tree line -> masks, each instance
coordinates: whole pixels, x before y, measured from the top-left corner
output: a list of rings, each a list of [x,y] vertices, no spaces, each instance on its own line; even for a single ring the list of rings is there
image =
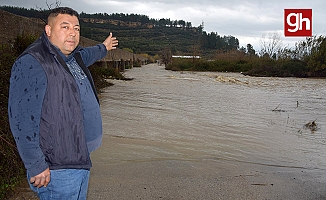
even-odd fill
[[[261,51],[257,52],[253,49],[252,45],[248,43],[247,48],[242,47],[238,50],[216,51],[214,55],[214,59],[210,61],[206,59],[173,59],[166,56],[170,52],[166,52],[162,57],[166,65],[166,69],[171,70],[179,70],[183,71],[187,70],[192,71],[217,71],[240,72],[247,75],[256,76],[295,77],[326,77],[326,36],[321,35],[317,36],[307,37],[305,40],[299,41],[291,48],[282,46],[278,36],[275,34],[270,34],[269,38],[262,39],[261,44]]]
[[[198,27],[193,27],[191,22],[188,22],[184,20],[174,20],[162,18],[160,19],[149,18],[149,16],[140,14],[136,14],[114,13],[110,14],[106,13],[98,13],[90,14],[83,12],[80,13],[80,18],[87,18],[107,20],[116,20],[128,22],[140,22],[142,25],[147,24],[153,24],[154,26],[167,27],[180,27],[190,29],[190,28],[194,28],[196,29]],[[41,18],[45,20],[45,18],[48,14],[49,10],[47,9],[39,9],[41,8],[35,9],[31,8],[29,9],[21,7],[7,6],[1,6],[0,8],[8,12],[27,17],[34,18]],[[199,30],[202,30],[202,25],[199,25]]]
[[[223,37],[219,35],[215,32],[207,33],[204,31],[200,39],[202,41],[200,41],[202,48],[212,49],[221,50],[237,50],[239,47],[239,40],[233,36],[229,35],[227,36],[223,36]]]
[[[91,18],[95,19],[112,20],[126,21],[135,22],[139,22],[143,25],[148,24],[153,24],[154,26],[167,27],[180,27],[189,29],[192,28],[196,28],[198,27],[193,27],[191,22],[187,22],[184,20],[172,20],[169,18],[167,19],[163,18],[159,19],[149,18],[149,16],[145,15],[135,14],[115,13],[110,14],[104,13],[86,14],[88,13],[82,12],[80,14],[81,19],[82,18]]]
[[[207,33],[204,29],[204,24],[194,27],[192,23],[184,20],[174,20],[162,18],[158,19],[149,18],[147,15],[132,14],[116,13],[109,14],[103,13],[88,14],[84,12],[80,12],[81,34],[83,36],[98,41],[104,40],[107,36],[108,32],[114,32],[117,37],[119,37],[119,47],[132,49],[136,54],[146,53],[152,56],[157,55],[164,49],[168,47],[172,50],[174,54],[191,54],[195,46],[203,56],[211,54],[214,50],[227,50],[239,48],[239,40],[233,36],[229,35],[225,36],[221,36],[216,32]],[[50,10],[44,9],[30,9],[8,6],[1,6],[0,9],[22,16],[34,18],[42,18],[45,22],[45,18]],[[87,22],[82,19],[119,20],[122,23],[103,23]],[[139,22],[140,26],[124,25],[124,22]]]

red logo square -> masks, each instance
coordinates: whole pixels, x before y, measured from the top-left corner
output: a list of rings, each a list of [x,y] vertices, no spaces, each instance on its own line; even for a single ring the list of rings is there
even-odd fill
[[[287,36],[308,37],[312,36],[312,9],[284,9],[284,35]]]

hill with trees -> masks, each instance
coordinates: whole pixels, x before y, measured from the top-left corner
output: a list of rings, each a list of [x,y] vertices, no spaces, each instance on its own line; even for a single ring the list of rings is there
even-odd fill
[[[113,32],[115,36],[119,38],[119,47],[123,49],[128,49],[137,54],[147,54],[153,56],[159,54],[163,50],[167,48],[171,50],[172,54],[185,55],[191,55],[195,54],[200,55],[203,57],[208,57],[218,50],[227,51],[239,49],[239,40],[232,35],[222,36],[215,32],[208,33],[204,31],[204,26],[202,25],[195,27],[191,23],[183,20],[159,19],[148,18],[150,16],[135,14],[111,13],[113,14],[102,13],[88,14],[84,12],[80,13],[81,35],[85,37],[98,41],[103,41],[107,36],[109,32]],[[7,6],[2,6],[0,9],[19,15],[31,18],[38,18],[46,21],[45,17],[49,11],[45,10],[28,9],[24,8]]]

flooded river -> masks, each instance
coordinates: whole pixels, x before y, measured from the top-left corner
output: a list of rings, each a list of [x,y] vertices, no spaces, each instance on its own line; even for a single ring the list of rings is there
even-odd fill
[[[326,149],[326,79],[314,79],[251,77],[233,73],[195,72],[175,72],[165,70],[163,66],[151,64],[138,68],[134,68],[125,72],[125,76],[134,79],[130,81],[113,80],[115,85],[106,89],[101,95],[101,107],[104,125],[104,134],[112,137],[127,138],[158,143],[167,148],[159,148],[160,145],[152,146],[138,146],[134,148],[142,148],[141,152],[143,157],[153,158],[194,159],[229,160],[239,162],[288,168],[296,168],[319,171],[326,169],[326,161],[325,157]],[[308,129],[305,125],[315,121],[315,130]],[[131,159],[137,155],[129,155]]]

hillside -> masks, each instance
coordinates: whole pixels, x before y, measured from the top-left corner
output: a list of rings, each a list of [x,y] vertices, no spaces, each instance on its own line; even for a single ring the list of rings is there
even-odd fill
[[[166,48],[170,48],[175,53],[179,52],[184,53],[193,53],[189,51],[198,43],[199,34],[193,31],[186,31],[181,28],[157,27],[148,28],[138,27],[126,27],[122,28],[118,25],[114,26],[114,24],[107,28],[102,25],[95,24],[91,22],[86,22],[82,20],[81,25],[83,28],[81,35],[98,41],[102,41],[106,36],[109,32],[113,32],[115,36],[119,38],[119,47],[132,49],[136,53],[146,53],[152,55],[159,54],[162,50]]]
[[[19,16],[14,14],[11,14],[0,9],[0,19],[1,17],[0,24],[0,44],[6,44],[11,41],[15,39],[19,34],[20,36],[23,32],[37,35],[41,34],[43,29],[44,29],[44,22],[42,25],[42,22],[38,20],[35,21],[28,18]]]
[[[87,38],[98,41],[103,41],[111,31],[119,40],[119,47],[131,49],[134,53],[139,54],[145,53],[154,56],[152,55],[160,54],[162,50],[169,49],[173,54],[184,55],[188,55],[199,54],[204,57],[217,50],[227,51],[228,50],[235,50],[239,49],[239,40],[231,35],[225,36],[221,36],[214,32],[210,33],[203,31],[204,26],[193,27],[191,23],[183,20],[158,19],[152,19],[145,15],[116,13],[111,14],[103,13],[90,14],[84,13],[80,13],[81,35]],[[49,10],[38,11],[38,10],[15,7],[2,6],[0,8],[9,12],[31,18],[43,18]]]

